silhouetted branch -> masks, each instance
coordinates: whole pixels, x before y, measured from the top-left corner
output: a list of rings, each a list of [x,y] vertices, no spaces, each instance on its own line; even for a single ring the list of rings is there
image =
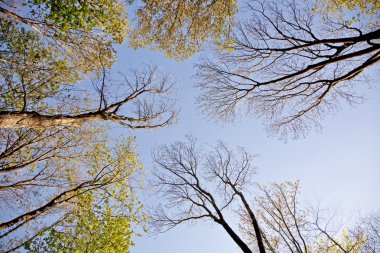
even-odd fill
[[[235,44],[225,49],[229,52],[216,52],[217,60],[204,59],[202,63],[197,65],[198,86],[202,92],[199,101],[202,108],[210,117],[222,120],[230,120],[235,118],[241,109],[263,118],[267,121],[269,131],[280,134],[284,139],[289,134],[294,137],[298,137],[304,134],[313,126],[319,126],[318,120],[328,112],[334,110],[341,99],[351,104],[361,99],[351,89],[363,72],[380,61],[380,30],[378,26],[366,27],[354,27],[342,22],[326,21],[318,20],[318,16],[313,14],[313,7],[309,3],[297,1],[278,2],[260,1],[250,1],[247,7],[251,15],[250,19],[240,22],[237,27],[234,37]]]
[[[235,157],[234,152],[221,142],[213,151],[204,154],[197,146],[196,142],[192,137],[188,137],[187,142],[177,142],[169,146],[162,146],[154,154],[153,158],[157,166],[155,173],[157,186],[159,186],[163,197],[168,201],[165,207],[174,211],[169,213],[162,207],[156,212],[154,218],[156,227],[160,230],[165,231],[185,222],[196,221],[202,219],[208,219],[222,226],[229,235],[242,250],[244,252],[253,252],[234,230],[224,216],[224,211],[240,200],[243,209],[244,207],[251,216],[252,221],[257,230],[258,243],[260,252],[265,252],[261,239],[260,230],[253,212],[245,198],[243,191],[248,184],[253,172],[253,168],[251,164],[251,158],[243,149],[239,149],[239,157]]]

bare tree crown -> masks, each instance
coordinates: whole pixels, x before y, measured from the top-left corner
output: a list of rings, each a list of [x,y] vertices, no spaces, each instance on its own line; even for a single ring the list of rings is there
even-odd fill
[[[228,52],[216,52],[216,59],[205,58],[197,67],[198,86],[202,92],[199,100],[202,110],[211,117],[221,120],[232,120],[242,111],[251,113],[265,119],[268,131],[277,134],[284,138],[291,137],[299,137],[307,133],[311,128],[320,126],[319,121],[327,113],[335,110],[340,101],[346,101],[350,104],[360,101],[361,97],[354,92],[354,87],[366,81],[363,72],[380,61],[380,31],[377,25],[370,26],[329,19],[324,21],[314,13],[312,4],[307,1],[295,1],[277,2],[259,1],[249,1],[247,8],[251,16],[237,25],[232,46],[225,48]]]
[[[251,182],[255,169],[252,163],[252,158],[242,147],[235,151],[222,142],[208,152],[199,148],[194,138],[190,136],[186,142],[177,142],[169,146],[161,146],[154,155],[154,160],[157,166],[156,171],[157,184],[160,188],[160,192],[165,199],[168,200],[166,205],[162,207],[154,214],[156,227],[162,230],[170,229],[182,223],[186,222],[202,220],[210,220],[220,225],[243,251],[247,253],[252,251],[235,230],[225,216],[226,209],[236,209],[238,202],[242,208],[244,208],[250,217],[250,221],[255,229],[259,249],[261,253],[265,252],[264,246],[260,234],[260,229],[248,200],[244,197],[244,192]],[[168,212],[169,209],[173,210]]]

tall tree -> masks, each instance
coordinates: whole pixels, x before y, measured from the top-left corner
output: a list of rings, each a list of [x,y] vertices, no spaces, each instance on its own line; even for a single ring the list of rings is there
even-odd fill
[[[365,81],[364,71],[380,62],[380,31],[378,25],[365,25],[330,19],[325,23],[313,11],[313,5],[308,1],[290,1],[278,3],[267,1],[250,1],[247,6],[251,18],[238,24],[233,37],[234,44],[225,48],[228,52],[216,52],[216,59],[206,59],[197,65],[198,85],[202,92],[199,101],[204,111],[211,117],[221,120],[230,120],[235,118],[240,111],[247,111],[265,119],[269,131],[284,137],[298,137],[307,133],[310,128],[319,127],[319,121],[327,113],[336,109],[341,100],[353,104],[362,98],[352,89]]]
[[[11,23],[12,35],[25,33],[26,32],[41,42],[40,47],[45,47],[51,50],[56,50],[56,55],[60,58],[66,59],[65,64],[73,68],[78,73],[87,73],[100,68],[102,64],[109,66],[113,63],[115,56],[113,46],[114,42],[119,44],[123,42],[129,30],[129,26],[127,21],[125,5],[119,1],[100,0],[88,1],[64,1],[60,0],[54,1],[33,0],[13,1],[0,1],[0,19],[2,23]],[[2,39],[0,58],[3,64],[20,66],[23,63],[18,62],[17,57],[22,53],[10,46],[7,42],[11,38],[6,35]],[[27,51],[31,54],[24,54],[25,58],[35,57],[36,62],[41,55],[33,55],[33,52]],[[23,40],[21,36],[18,40]],[[8,28],[2,27],[3,30]]]
[[[174,114],[155,124],[147,124],[166,113],[168,109],[162,102],[156,107],[150,103],[136,103],[137,118],[121,113],[119,109],[134,100],[134,95],[141,97],[149,93],[166,93],[166,87],[159,87],[141,92],[141,82],[152,80],[150,76],[136,76],[140,85],[128,84],[130,89],[125,96],[111,102],[104,100],[106,87],[104,83],[99,87],[100,105],[98,109],[82,110],[72,106],[69,113],[57,110],[67,106],[46,101],[54,100],[72,85],[77,84],[80,79],[85,78],[86,74],[104,72],[99,75],[104,77],[105,69],[109,68],[115,60],[114,44],[122,44],[129,32],[126,7],[134,1],[114,1],[104,0],[82,1],[61,1],[26,0],[22,1],[0,1],[0,82],[4,84],[0,89],[1,109],[1,128],[26,127],[69,126],[78,125],[85,121],[99,119],[116,121],[132,128],[161,126],[170,121]],[[138,7],[137,22],[131,39],[133,47],[153,46],[179,59],[190,57],[194,52],[199,51],[209,38],[216,40],[227,37],[232,28],[237,7],[236,1],[200,1],[194,2],[181,0],[174,2],[142,2],[143,6]],[[97,103],[89,96],[91,104]],[[47,109],[50,113],[40,112]]]
[[[323,252],[336,253],[341,252],[362,253],[367,252],[364,247],[369,241],[370,236],[367,236],[367,231],[363,230],[358,231],[353,223],[348,229],[341,229],[341,224],[333,224],[334,216],[328,213],[324,214],[319,210],[311,207],[307,208],[300,200],[300,189],[299,182],[285,182],[283,183],[273,183],[267,186],[258,185],[254,198],[255,208],[261,227],[265,245],[268,252],[276,253],[297,252],[303,253],[312,252]],[[250,216],[241,211],[241,219],[240,228],[252,245],[255,245],[256,239],[254,235],[253,229],[248,221]]]
[[[38,236],[37,238],[25,245],[27,252],[35,253],[40,252],[95,252],[130,252],[130,247],[133,246],[132,235],[133,237],[133,231],[131,227],[135,218],[133,214],[127,215],[114,208],[108,207],[104,208],[104,203],[103,206],[95,205],[95,207],[90,206],[86,209],[82,208],[70,214],[64,221],[50,229],[42,236]],[[88,198],[88,196],[83,197]]]
[[[25,0],[21,1],[5,0],[0,2],[0,20],[3,30],[10,30],[4,27],[11,25],[14,33],[22,33],[26,31],[34,36],[42,43],[40,46],[57,49],[57,56],[66,59],[65,63],[78,73],[86,73],[100,69],[103,64],[109,67],[115,60],[115,51],[112,45],[123,43],[130,32],[126,9],[133,1],[113,1],[107,0],[75,1],[65,1]],[[187,58],[203,48],[208,39],[217,40],[227,37],[233,26],[235,16],[237,9],[237,4],[235,0],[212,1],[206,0],[193,1],[179,0],[177,1],[148,1],[136,2],[137,7],[137,20],[131,38],[131,45],[135,47],[144,47],[153,44],[156,49],[163,50],[167,55],[179,59]],[[5,36],[0,39],[1,46],[0,57],[2,64],[23,65],[16,60],[21,53],[7,44],[9,37]],[[36,56],[36,62],[39,55],[28,54],[24,56],[29,57]]]
[[[219,143],[215,148],[209,151],[202,149],[191,136],[186,142],[176,142],[168,146],[160,146],[153,156],[156,167],[154,171],[156,178],[154,182],[159,190],[161,204],[151,215],[153,220],[152,225],[160,231],[165,231],[181,224],[194,221],[198,222],[211,221],[221,226],[240,248],[244,252],[265,252],[278,253],[295,252],[304,253],[313,252],[336,253],[340,252],[362,253],[375,252],[380,242],[377,230],[379,223],[378,215],[374,214],[359,220],[359,225],[351,224],[343,231],[340,226],[334,226],[330,214],[323,214],[319,209],[307,208],[300,200],[299,182],[272,183],[267,186],[256,185],[256,190],[253,186],[254,168],[252,162],[252,158],[244,149],[240,148],[235,152],[223,143]],[[234,220],[225,218],[228,211],[234,211],[240,219],[239,227],[241,231],[234,229]]]
[[[21,169],[25,176],[34,173],[41,177],[32,177],[39,180],[28,183],[21,182],[24,192],[30,191],[34,193],[28,195],[29,199],[22,195],[14,194],[12,205],[18,211],[7,214],[10,217],[3,217],[0,226],[0,238],[3,252],[12,251],[21,247],[50,229],[51,227],[56,228],[65,224],[72,227],[70,224],[75,225],[79,222],[85,222],[77,219],[79,214],[88,212],[88,217],[98,221],[99,227],[108,224],[106,220],[115,221],[110,218],[119,217],[126,226],[120,229],[120,236],[124,238],[123,233],[130,238],[131,232],[127,225],[142,215],[132,190],[133,180],[137,171],[141,169],[141,165],[136,157],[132,138],[121,140],[116,144],[106,144],[107,136],[103,136],[95,143],[92,139],[81,153],[81,159],[75,158],[70,159],[66,158],[60,164],[61,158],[50,159],[46,167],[39,166],[34,170],[29,167]],[[0,191],[3,200],[10,191]],[[10,187],[16,190],[20,190],[16,184]],[[19,205],[15,207],[15,201],[20,201]],[[2,205],[3,209],[9,207]],[[123,216],[128,220],[122,220]],[[80,151],[76,149],[71,152]],[[20,179],[16,174],[15,178]]]
[[[110,80],[109,74],[105,68],[98,78],[93,80],[92,94],[89,86],[83,85],[84,92],[78,91],[79,85],[74,89],[69,85],[58,88],[49,93],[45,89],[51,89],[50,82],[33,79],[33,72],[20,74],[21,83],[15,83],[11,81],[3,88],[3,103],[6,110],[0,111],[0,128],[44,128],[66,126],[79,126],[86,122],[95,121],[112,121],[132,129],[141,128],[154,128],[164,126],[173,122],[176,115],[173,100],[169,97],[173,82],[168,75],[160,74],[156,67],[149,67],[144,70],[133,70],[127,74],[121,74],[122,80]],[[87,104],[82,102],[88,100]]]
[[[254,173],[254,168],[252,164],[252,157],[248,155],[244,149],[240,149],[236,153],[224,144],[222,142],[213,150],[208,153],[201,152],[194,139],[190,136],[186,142],[177,142],[169,146],[161,146],[154,155],[154,160],[157,166],[155,173],[161,196],[168,201],[164,208],[161,208],[154,214],[155,224],[159,229],[164,230],[170,229],[182,223],[193,221],[210,220],[221,226],[240,248],[244,252],[248,253],[252,252],[248,245],[242,238],[225,216],[226,209],[230,209],[238,203],[241,209],[244,209],[249,216],[249,222],[254,228],[254,232],[257,239],[257,246],[261,253],[265,251],[260,228],[254,212],[249,202],[245,195],[245,191]]]
[[[67,230],[61,226],[73,224],[85,225],[76,211],[84,194],[114,201],[115,196],[124,192],[119,187],[127,187],[124,180],[129,178],[128,171],[122,168],[138,166],[124,144],[116,145],[111,154],[107,145],[111,140],[102,137],[102,124],[91,125],[91,122],[112,121],[132,129],[161,127],[173,122],[176,115],[173,102],[169,95],[173,83],[170,78],[149,67],[140,71],[134,70],[128,75],[121,75],[121,80],[111,80],[108,70],[116,58],[113,45],[122,43],[129,31],[125,7],[128,2],[102,0],[86,1],[42,1],[38,0],[10,1],[0,1],[0,134],[1,138],[0,173],[0,196],[3,210],[11,210],[0,225],[1,251],[11,251],[17,249],[46,232],[52,247],[82,231]],[[209,5],[210,11],[201,14],[207,21],[213,20],[211,27],[197,21],[196,9],[182,14],[180,22],[172,18],[176,13],[171,9],[163,22],[170,23],[168,38],[172,43],[177,43],[176,36],[185,28],[193,35],[186,39],[194,41],[186,45],[189,50],[183,48],[182,40],[169,48],[160,43],[159,48],[168,51],[177,50],[178,58],[184,58],[199,50],[208,37],[221,38],[229,31],[236,8],[236,2],[226,2],[226,7],[218,1],[207,4],[200,1],[198,7]],[[98,214],[94,205],[90,205],[88,218],[98,222],[99,226],[108,229],[104,223],[110,216]],[[134,34],[143,33],[147,36],[153,36],[142,25],[137,25]],[[90,74],[93,78],[91,84],[78,82]],[[66,234],[66,238],[56,238],[52,229]],[[184,25],[182,18],[193,19],[191,27]],[[88,241],[71,242],[73,246]],[[217,29],[218,25],[224,26],[222,30]],[[125,159],[132,159],[129,165]],[[148,3],[145,10],[149,12]],[[142,18],[140,24],[146,21]]]

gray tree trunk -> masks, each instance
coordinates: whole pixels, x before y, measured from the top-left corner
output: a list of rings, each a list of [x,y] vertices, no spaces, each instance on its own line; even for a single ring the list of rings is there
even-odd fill
[[[77,127],[81,125],[86,122],[91,121],[98,119],[104,119],[100,114],[90,113],[92,114],[83,114],[74,116],[66,115],[56,115],[52,116],[46,115],[42,115],[36,112],[4,112],[0,114],[0,128],[20,128],[24,127],[31,128],[48,128],[53,127],[68,126]]]

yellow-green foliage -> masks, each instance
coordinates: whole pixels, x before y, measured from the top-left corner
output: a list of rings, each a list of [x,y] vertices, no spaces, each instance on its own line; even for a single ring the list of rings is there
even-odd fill
[[[214,41],[219,43],[223,40],[228,41],[228,37],[234,24],[235,16],[237,9],[237,4],[236,0],[222,0],[218,1],[202,0],[195,1],[189,0],[165,0],[155,1],[143,0],[145,5],[137,11],[138,24],[132,34],[131,45],[136,48],[151,46],[151,48],[163,50],[167,56],[178,60],[182,60],[191,56],[196,52],[202,49],[209,38]]]
[[[329,16],[337,17],[341,20],[345,20],[351,22],[356,22],[361,21],[363,15],[369,15],[370,24],[374,23],[378,24],[379,20],[376,20],[376,15],[380,10],[380,1],[378,0],[321,0],[317,0],[318,6],[318,10],[325,14]],[[356,14],[351,20],[347,20],[346,15],[346,11],[352,12],[353,10]]]
[[[24,107],[35,106],[40,106],[41,98],[52,96],[56,93],[62,84],[74,83],[78,81],[80,74],[77,68],[71,64],[69,57],[62,57],[59,50],[50,44],[47,45],[43,43],[35,32],[17,27],[12,21],[0,19],[0,40],[3,46],[7,48],[13,54],[8,54],[0,55],[2,61],[0,61],[0,76],[4,79],[0,86],[0,109],[5,110],[9,109],[14,110],[20,110]],[[19,95],[24,93],[24,97]]]
[[[83,30],[91,32],[94,29],[104,31],[103,35],[108,37],[118,43],[122,43],[126,37],[129,30],[125,6],[121,1],[105,0],[93,0],[89,1],[69,0],[52,0],[48,1],[44,0],[29,0],[27,4],[38,9],[32,11],[37,14],[38,10],[42,10],[45,15],[45,20],[59,27],[62,33],[72,30]]]
[[[0,20],[4,30],[4,23],[8,22],[12,23],[13,29],[13,39],[18,40],[14,35],[25,33],[35,37],[39,44],[37,48],[42,50],[54,51],[53,55],[64,61],[66,65],[76,69],[73,73],[77,72],[86,74],[100,69],[104,66],[109,67],[115,62],[115,51],[112,45],[123,43],[129,32],[129,25],[126,13],[126,6],[122,1],[102,0],[81,1],[75,0],[23,0],[8,6],[2,7],[4,10]],[[3,50],[0,54],[0,59],[4,62],[16,64],[23,64],[13,60],[13,55],[21,53],[7,48],[7,37],[1,37],[0,42],[3,46]],[[27,59],[35,56],[35,54],[24,54]],[[42,55],[34,60],[37,65]]]
[[[316,250],[312,250],[309,252],[322,253],[339,253],[343,252],[341,248],[339,247],[341,247],[346,250],[350,249],[350,251],[348,252],[355,253],[361,253],[366,242],[366,239],[364,234],[360,234],[357,236],[350,236],[350,234],[348,230],[343,230],[340,238],[335,238],[334,241],[339,244],[339,246],[335,244],[330,240],[329,241],[326,237],[318,241],[317,246],[313,247]]]
[[[105,204],[106,207],[94,206],[90,206],[84,210],[75,212],[70,215],[62,226],[50,230],[48,234],[44,238],[27,245],[26,249],[31,253],[42,252],[68,253],[91,252],[97,253],[106,252],[129,252],[130,248],[133,244],[132,240],[133,232],[131,225],[134,220],[133,215],[129,216],[117,212],[117,209],[113,209]],[[81,200],[91,199],[87,193]]]
[[[142,206],[133,191],[131,185],[131,179],[135,177],[135,173],[143,167],[136,156],[133,138],[127,138],[122,140],[113,146],[103,143],[95,145],[93,149],[85,154],[83,158],[89,169],[80,176],[84,178],[88,175],[93,177],[102,173],[101,180],[94,185],[105,183],[110,180],[115,182],[100,188],[84,192],[74,199],[75,205],[72,210],[62,222],[26,245],[25,248],[29,253],[45,252],[64,253],[69,253],[73,252],[78,253],[84,252],[99,253],[107,252],[111,253],[128,252],[133,243],[134,227],[145,222],[146,217],[142,210]]]
[[[367,14],[373,14],[376,12],[380,10],[380,1],[376,0],[354,0],[356,1],[350,0],[319,0],[318,2],[320,3],[321,7],[330,13],[334,13],[338,14],[342,12],[342,10],[346,9],[347,10],[354,10],[358,8],[363,12]]]

